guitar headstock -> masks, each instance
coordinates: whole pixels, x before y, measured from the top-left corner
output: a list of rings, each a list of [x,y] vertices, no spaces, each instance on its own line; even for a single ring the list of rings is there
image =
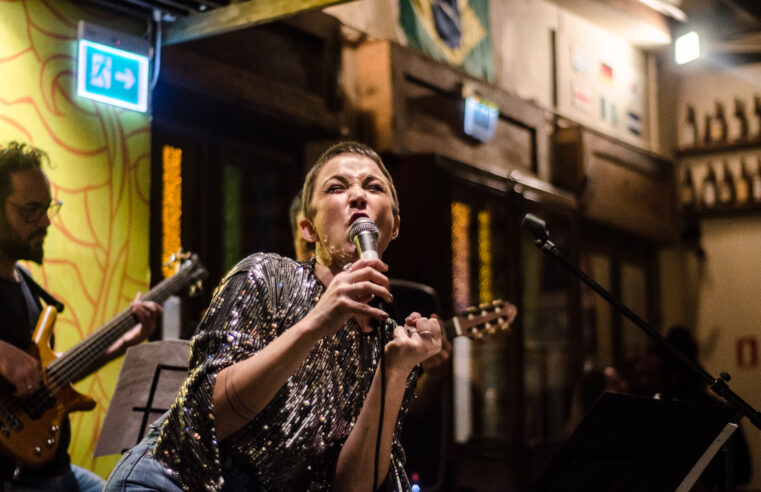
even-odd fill
[[[514,319],[517,313],[517,308],[512,303],[501,300],[495,300],[490,303],[485,303],[478,306],[471,306],[462,314],[455,317],[458,335],[463,335],[476,340],[481,340],[485,334],[494,336],[500,332],[505,332],[510,330],[510,324]]]
[[[180,250],[176,253],[172,254],[164,265],[175,269],[175,275],[181,275],[187,283],[188,287],[188,295],[192,297],[198,294],[203,287],[203,281],[208,277],[208,273],[200,261],[197,254]]]

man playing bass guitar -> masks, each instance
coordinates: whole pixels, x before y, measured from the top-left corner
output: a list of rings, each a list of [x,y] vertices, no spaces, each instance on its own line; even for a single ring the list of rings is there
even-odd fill
[[[43,244],[51,219],[61,209],[62,202],[52,199],[50,183],[42,167],[42,162],[47,160],[46,154],[38,149],[14,142],[0,149],[0,375],[16,389],[12,396],[24,399],[36,393],[42,383],[40,362],[26,352],[31,344],[35,325],[42,309],[41,299],[48,295],[32,281],[28,274],[17,262],[25,259],[41,265],[43,258]],[[105,483],[95,474],[71,464],[67,449],[70,438],[69,422],[67,417],[62,424],[58,449],[52,460],[42,467],[26,470],[0,455],[0,479],[3,483],[3,490],[80,491],[100,491]],[[143,340],[155,330],[161,307],[154,302],[141,301],[139,294],[131,304],[131,309],[139,323],[110,346],[96,363],[98,367],[123,354],[126,348]],[[47,303],[54,302],[49,297]]]

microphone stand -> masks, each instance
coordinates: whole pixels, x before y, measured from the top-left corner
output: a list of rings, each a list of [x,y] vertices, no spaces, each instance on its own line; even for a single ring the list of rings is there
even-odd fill
[[[549,239],[549,234],[546,228],[545,222],[532,214],[526,214],[522,222],[523,226],[530,231],[535,238],[535,243],[538,248],[558,261],[615,308],[619,312],[628,318],[651,338],[664,347],[694,373],[707,383],[713,392],[724,399],[727,405],[737,410],[741,417],[744,416],[759,429],[761,429],[761,414],[729,388],[730,374],[721,371],[719,378],[715,378],[699,365],[688,358],[680,351],[671,344],[659,333],[613,296],[567,258]]]

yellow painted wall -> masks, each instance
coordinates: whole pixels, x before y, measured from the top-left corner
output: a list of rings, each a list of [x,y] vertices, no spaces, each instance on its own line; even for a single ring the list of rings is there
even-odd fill
[[[0,145],[12,140],[26,142],[47,151],[54,167],[46,170],[51,178],[54,197],[65,202],[61,212],[54,220],[45,243],[46,259],[42,268],[30,266],[35,279],[66,304],[67,308],[56,324],[56,350],[63,351],[102,325],[126,307],[137,291],[146,291],[149,281],[149,241],[150,135],[149,118],[145,115],[77,98],[75,87],[77,21],[81,19],[113,27],[121,22],[116,16],[74,3],[58,1],[0,1]],[[119,456],[94,460],[92,454],[109,399],[113,392],[121,363],[121,358],[77,385],[77,389],[96,398],[99,404],[93,412],[72,414],[73,435],[70,450],[73,462],[107,476]]]

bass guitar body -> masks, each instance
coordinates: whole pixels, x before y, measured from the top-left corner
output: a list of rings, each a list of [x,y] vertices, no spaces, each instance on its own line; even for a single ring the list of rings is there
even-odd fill
[[[4,380],[0,386],[0,405],[0,453],[13,462],[29,468],[38,468],[49,462],[56,453],[59,446],[62,422],[70,412],[92,410],[96,405],[95,400],[76,391],[69,382],[58,387],[54,378],[46,371],[42,371],[43,384],[37,392],[28,398],[19,398],[13,395],[14,387]],[[33,342],[28,352],[40,361],[42,367],[48,367],[57,357],[50,348],[49,343],[56,317],[56,310],[48,305],[39,318],[33,337]]]
[[[60,443],[61,424],[70,412],[92,410],[96,404],[95,400],[75,391],[71,384],[91,374],[108,348],[137,323],[137,319],[128,308],[104,325],[58,357],[51,351],[49,342],[57,314],[53,306],[46,306],[38,319],[29,353],[39,361],[43,384],[37,392],[28,398],[17,398],[11,385],[0,377],[0,454],[18,465],[30,468],[39,468],[48,462],[55,455]],[[206,276],[206,272],[195,254],[179,253],[172,256],[172,262],[178,264],[179,271],[158,284],[142,296],[143,300],[163,303],[168,297],[188,288],[195,292]]]

